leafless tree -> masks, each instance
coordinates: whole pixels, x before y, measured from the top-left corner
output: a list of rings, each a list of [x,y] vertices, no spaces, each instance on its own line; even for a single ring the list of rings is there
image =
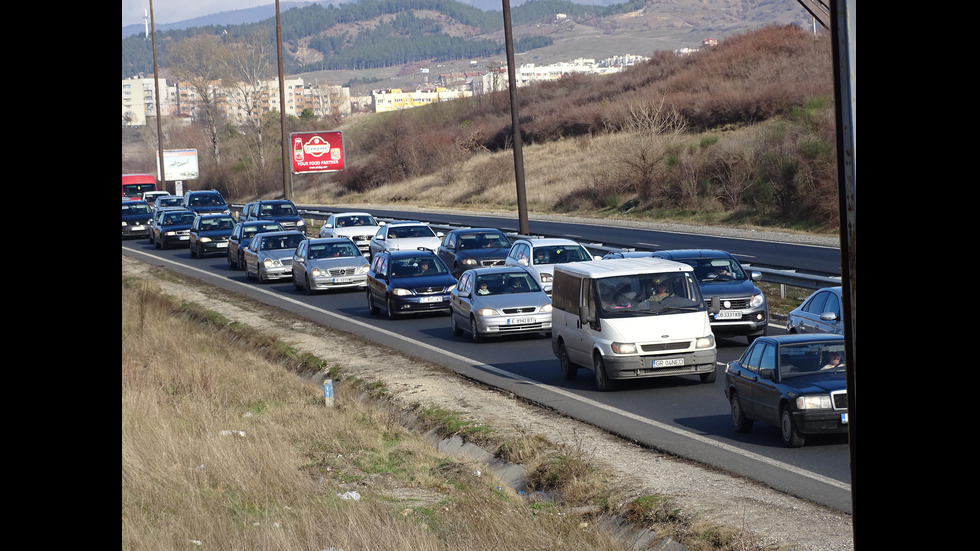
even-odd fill
[[[222,80],[229,78],[229,48],[216,36],[200,35],[177,42],[170,51],[170,68],[179,81],[186,83],[197,95],[194,116],[203,123],[215,166],[220,165],[220,152],[219,133],[221,126],[221,118],[218,109],[218,97]]]

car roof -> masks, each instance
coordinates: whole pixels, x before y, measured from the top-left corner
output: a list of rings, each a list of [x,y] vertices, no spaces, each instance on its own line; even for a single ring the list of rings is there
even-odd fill
[[[503,233],[502,231],[496,228],[488,228],[472,228],[458,229],[452,230],[452,233],[460,234],[473,233],[481,233],[492,232]]]
[[[231,215],[218,213],[206,213],[196,215],[201,218],[233,218]]]
[[[396,221],[386,225],[388,226],[403,225],[422,225],[429,226],[427,225],[429,224],[418,221]]]
[[[299,231],[293,230],[287,230],[283,231],[264,232],[255,235],[261,235],[263,238],[268,237],[273,237],[285,235],[291,235],[296,234],[303,235],[305,238],[305,233]]]
[[[149,203],[143,200],[135,200],[131,201],[124,201],[123,204],[126,205],[137,205],[141,204],[148,205],[149,207]]]
[[[516,243],[522,241],[530,243],[532,247],[544,245],[581,245],[579,242],[565,238],[522,238],[514,242]]]
[[[710,249],[677,249],[675,250],[661,250],[655,251],[655,254],[664,256],[670,259],[710,258],[734,258],[731,254],[725,251]]]
[[[310,237],[306,239],[312,244],[327,243],[353,243],[350,239],[346,237],[332,237],[322,238],[314,237]]]
[[[385,254],[389,255],[394,259],[407,257],[426,256],[438,257],[432,250],[422,250],[404,249],[402,250],[385,250],[378,254]]]
[[[473,272],[478,275],[492,274],[497,273],[503,273],[522,272],[531,275],[526,267],[522,266],[508,265],[510,266],[498,266],[475,268],[467,270],[465,271]]]
[[[756,340],[763,340],[783,345],[790,344],[809,343],[837,341],[844,342],[844,336],[832,333],[804,334],[793,333],[795,334],[773,335],[769,335],[760,337]]]
[[[281,199],[277,199],[275,200],[266,200],[256,201],[259,203],[279,203],[277,204],[287,203],[292,204],[292,202],[288,200]]]
[[[345,216],[369,216],[373,217],[373,215],[367,212],[357,211],[350,211],[348,212],[344,212],[334,213],[331,215],[332,217]]]

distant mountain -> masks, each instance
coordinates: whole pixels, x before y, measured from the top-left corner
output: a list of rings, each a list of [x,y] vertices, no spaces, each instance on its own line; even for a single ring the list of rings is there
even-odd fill
[[[235,25],[253,23],[276,17],[274,0],[270,0],[269,5],[238,10],[224,11],[209,15],[169,24],[155,24],[155,31],[178,30],[213,25]],[[458,0],[463,4],[472,6],[484,11],[502,11],[502,5],[501,0]],[[280,14],[292,8],[313,4],[327,5],[331,4],[339,5],[345,0],[324,0],[317,2],[280,2]],[[139,34],[145,31],[145,25],[128,25],[122,27],[122,38]],[[573,3],[588,5],[611,5],[620,3],[624,0],[568,0]],[[515,7],[531,0],[511,0],[511,6]]]

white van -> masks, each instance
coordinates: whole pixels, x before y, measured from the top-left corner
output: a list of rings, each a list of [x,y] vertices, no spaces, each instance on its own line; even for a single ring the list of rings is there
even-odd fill
[[[705,384],[716,380],[716,347],[708,316],[708,311],[691,267],[678,262],[653,258],[630,258],[562,264],[555,266],[552,299],[552,347],[566,379],[575,379],[580,365],[594,369],[597,390],[609,390],[614,382],[653,377],[698,374]]]

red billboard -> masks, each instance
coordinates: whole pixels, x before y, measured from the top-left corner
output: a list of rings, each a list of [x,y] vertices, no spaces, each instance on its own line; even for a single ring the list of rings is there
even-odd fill
[[[344,169],[344,150],[342,133],[338,131],[312,132],[294,133],[290,135],[290,139],[292,155],[292,173],[323,172],[339,171]]]

